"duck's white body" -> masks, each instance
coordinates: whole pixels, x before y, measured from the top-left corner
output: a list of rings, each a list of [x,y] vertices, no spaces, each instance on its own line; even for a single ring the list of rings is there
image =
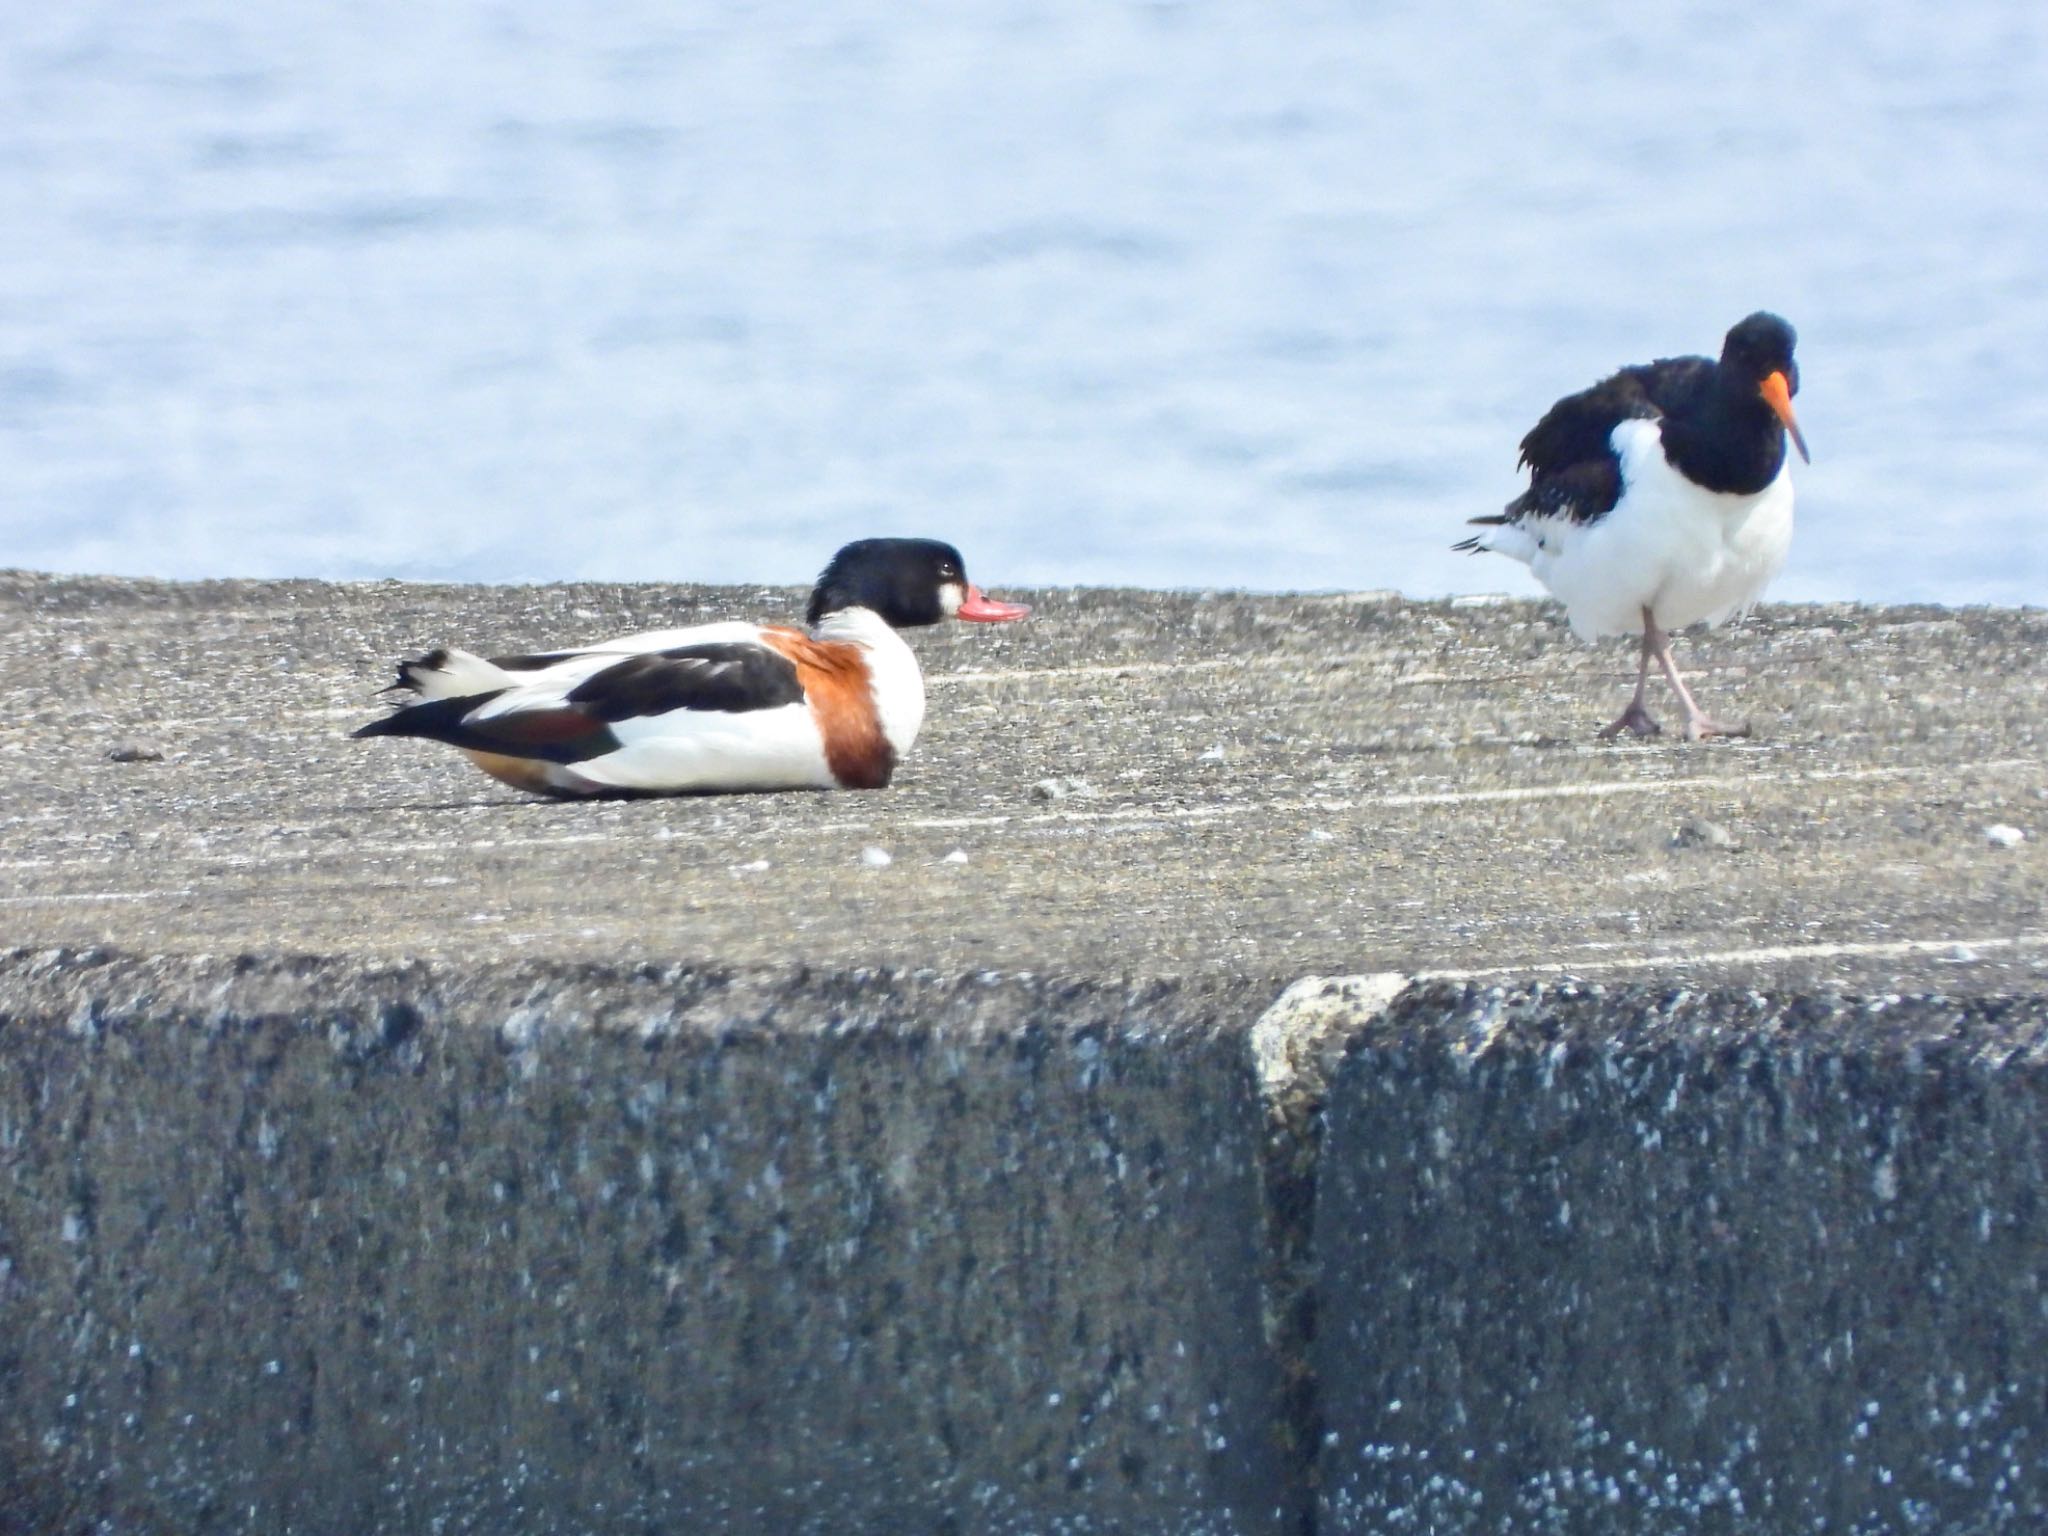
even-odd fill
[[[569,765],[527,758],[508,765],[502,753],[470,749],[479,766],[522,787],[575,795],[611,792],[670,793],[838,788],[824,736],[830,722],[807,700],[737,711],[682,707],[609,724],[619,748]],[[723,622],[694,627],[642,632],[568,652],[540,670],[512,671],[464,651],[445,652],[436,667],[414,669],[423,699],[453,698],[500,690],[465,716],[465,724],[480,731],[553,715],[570,707],[569,695],[624,659],[713,646],[753,646],[779,657],[801,634],[743,622]],[[852,608],[830,616],[808,637],[821,645],[857,647],[873,716],[894,760],[911,751],[924,719],[925,695],[920,668],[909,645],[875,613]],[[708,683],[726,662],[701,663]]]
[[[925,714],[925,691],[916,657],[894,627],[954,617],[987,623],[1022,618],[1028,608],[991,601],[966,582],[957,551],[931,540],[868,540],[843,549],[820,580],[808,630],[734,622],[643,632],[569,650],[491,660],[450,648],[399,664],[399,685],[420,697],[355,734],[419,736],[459,747],[485,772],[525,790],[569,796],[883,787],[917,739]]]

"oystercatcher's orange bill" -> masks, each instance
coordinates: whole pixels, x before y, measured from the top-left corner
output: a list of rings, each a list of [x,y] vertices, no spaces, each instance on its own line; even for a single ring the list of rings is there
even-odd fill
[[[1789,382],[1782,371],[1774,371],[1765,377],[1760,386],[1760,393],[1786,428],[1803,461],[1810,463],[1810,456],[1792,407]]]

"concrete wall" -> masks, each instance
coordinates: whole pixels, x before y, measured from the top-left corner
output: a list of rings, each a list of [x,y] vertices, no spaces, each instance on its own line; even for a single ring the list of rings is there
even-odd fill
[[[1261,1310],[1260,1097],[1226,1021],[1257,1005],[1241,993],[839,974],[533,968],[481,975],[310,962],[141,963],[46,953],[0,966],[0,1444],[14,1507],[0,1527],[198,1532],[443,1532],[1276,1531],[1285,1487],[1270,1426],[1278,1383]]]
[[[1368,1532],[2025,1530],[2048,1514],[2048,1237],[2037,1209],[2048,1152],[2048,1004],[1930,1000],[1881,1006],[1635,989],[1485,989],[1361,982],[1177,986],[896,973],[139,959],[52,950],[0,959],[0,1530],[26,1532]]]
[[[1873,1003],[1568,988],[1505,991],[1415,988],[1361,1030],[1331,1089],[1318,1214],[1323,1329],[1316,1348],[1328,1432],[1324,1462],[1327,1530],[1529,1533],[2011,1531],[2048,1529],[2048,1051],[2043,1006],[1943,1000]]]

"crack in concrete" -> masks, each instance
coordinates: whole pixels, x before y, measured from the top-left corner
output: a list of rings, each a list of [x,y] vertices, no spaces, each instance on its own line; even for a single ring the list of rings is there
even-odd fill
[[[1287,1484],[1282,1501],[1287,1527],[1298,1536],[1315,1536],[1319,1520],[1319,1454],[1324,1432],[1321,1382],[1313,1360],[1320,1288],[1313,1238],[1325,1103],[1330,1076],[1348,1040],[1361,1024],[1383,1012],[1410,984],[1401,972],[1339,977],[1307,976],[1289,985],[1251,1027],[1250,1050],[1268,1120],[1264,1162],[1265,1336],[1279,1363],[1280,1399],[1274,1406],[1273,1431],[1280,1444]]]

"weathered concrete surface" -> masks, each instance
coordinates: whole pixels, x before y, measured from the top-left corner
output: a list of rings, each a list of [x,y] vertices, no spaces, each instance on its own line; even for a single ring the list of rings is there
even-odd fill
[[[1259,1004],[1237,987],[1115,987],[902,975],[520,965],[490,976],[419,964],[119,960],[18,953],[0,964],[0,1530],[271,1533],[956,1532],[1273,1532],[1290,1529],[1261,1296],[1259,1095],[1233,1025]]]
[[[948,626],[913,637],[933,677],[931,721],[898,786],[880,793],[589,804],[533,802],[484,778],[445,748],[345,740],[399,654],[442,639],[512,649],[736,612],[790,616],[801,594],[655,587],[446,588],[298,583],[155,584],[0,576],[0,908],[15,943],[113,943],[139,953],[276,949],[481,961],[510,956],[1079,971],[1088,974],[1293,976],[1382,970],[1659,976],[1905,990],[2038,988],[2048,956],[2048,613],[1776,607],[1744,627],[1682,642],[1708,707],[1755,723],[1757,740],[1701,746],[1594,742],[1633,681],[1627,647],[1576,645],[1548,606],[1090,592],[1030,593],[1039,613],[1023,626]],[[1095,793],[1044,801],[1033,785],[1079,778]],[[123,743],[160,747],[163,761],[110,762]],[[1985,838],[2000,823],[2032,834],[2011,848]],[[1727,834],[1672,846],[1697,821]],[[894,855],[886,869],[861,862],[868,845]]]
[[[1331,1085],[1317,1209],[1325,1533],[1408,1531],[1524,1536],[1545,1533],[2012,1532],[2048,1530],[2048,1212],[2048,1008],[2032,1003],[1938,999],[1882,1003],[1597,988],[1465,989],[1437,984],[1355,1016],[1351,1051]]]
[[[1632,680],[1624,647],[1583,648],[1539,605],[1054,591],[1026,626],[917,635],[934,693],[926,737],[890,792],[584,805],[526,801],[441,750],[345,740],[396,655],[442,639],[506,649],[741,612],[790,615],[801,595],[644,587],[181,585],[0,576],[0,977],[0,1485],[0,1527],[188,1531],[520,1530],[1237,1532],[1363,1529],[1516,1530],[1557,1508],[1629,1510],[1651,1469],[1670,1480],[1653,1529],[1893,1528],[1922,1514],[1988,1530],[2038,1500],[2048,1410],[2017,1361],[2042,1358],[2039,1045],[1993,1061],[1988,1041],[2036,1042],[2048,991],[2048,614],[1802,608],[1684,646],[1708,707],[1758,725],[1747,743],[1596,744]],[[1563,971],[1609,987],[1522,1004],[1440,983]],[[1827,1479],[1843,1435],[1883,1458],[1876,1484]],[[1366,972],[1439,977],[1415,992],[1376,976],[1327,997],[1298,977]],[[1968,1000],[1836,1009],[1830,988]]]

